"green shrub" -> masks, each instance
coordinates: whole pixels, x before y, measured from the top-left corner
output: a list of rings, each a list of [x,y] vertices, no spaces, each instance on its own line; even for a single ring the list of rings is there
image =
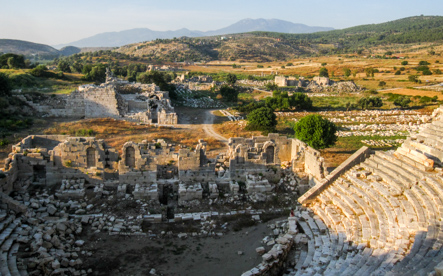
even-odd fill
[[[304,117],[297,122],[294,127],[295,135],[296,138],[306,143],[310,146],[316,149],[321,149],[329,147],[334,145],[337,140],[336,132],[337,128],[335,124],[324,118],[319,115],[313,114]]]
[[[277,124],[276,115],[275,115],[273,110],[267,107],[262,107],[255,110],[248,114],[247,119],[248,122],[246,128],[248,130],[255,130],[262,131],[263,134],[274,132]]]

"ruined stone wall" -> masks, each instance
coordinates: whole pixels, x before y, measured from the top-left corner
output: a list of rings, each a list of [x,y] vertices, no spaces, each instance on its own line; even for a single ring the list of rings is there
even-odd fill
[[[325,178],[328,174],[325,162],[323,157],[321,157],[320,152],[310,147],[309,146],[305,152],[305,158],[304,163],[305,173],[307,173],[311,175],[319,181]]]
[[[50,160],[54,166],[47,166],[47,185],[51,185],[55,184],[63,179],[84,178],[90,182],[95,183],[106,179],[105,169],[116,170],[117,168],[118,155],[115,149],[111,148],[102,140],[96,140],[95,138],[83,137],[69,137],[62,143],[61,143],[50,152]]]
[[[145,140],[138,144],[131,142],[125,143],[122,150],[122,157],[119,163],[119,178],[121,183],[128,184],[151,184],[163,179],[170,179],[177,178],[178,172],[177,166],[178,158],[178,154],[174,153],[172,145],[168,145],[164,140],[159,139],[156,143],[149,143]]]
[[[199,181],[203,182],[214,181],[217,179],[217,175],[215,171],[215,161],[207,159],[206,154],[206,149],[207,143],[202,140],[199,140],[199,143],[194,151],[190,151],[189,149],[181,149],[179,152],[179,161],[178,165],[179,171],[179,179],[186,182],[193,181]]]
[[[17,95],[15,96],[24,101],[38,112],[44,116],[55,117],[75,117],[73,118],[83,117],[85,113],[84,99],[83,92],[78,91],[74,91],[68,95],[52,95],[44,100],[40,102],[34,102],[28,99],[23,95]]]
[[[168,113],[163,109],[162,108],[160,112],[158,112],[158,119],[157,117],[158,124],[169,125],[174,125],[178,123],[178,118],[176,114],[177,113]]]
[[[116,118],[122,115],[127,112],[127,105],[125,109],[124,102],[123,98],[119,99],[114,87],[112,86],[106,86],[102,87],[94,87],[86,89],[84,93],[85,111],[85,118],[92,118],[107,117]]]
[[[326,86],[330,84],[330,79],[327,77],[321,77],[317,76],[313,78],[313,82],[314,82],[321,86]]]
[[[287,86],[286,77],[284,76],[275,76],[274,83],[280,87],[282,87]]]
[[[129,111],[134,110],[147,110],[148,108],[147,102],[131,100],[128,100],[127,102]]]
[[[252,137],[251,139],[239,138],[230,138],[228,145],[228,152],[230,159],[230,169],[231,177],[243,179],[247,173],[268,173],[275,174],[275,170],[269,170],[270,165],[272,167],[278,168],[283,161],[292,161],[294,154],[292,149],[293,143],[292,139],[288,139],[287,137],[276,134],[269,134],[268,136]]]
[[[4,177],[0,179],[0,191],[4,192],[4,193],[8,194],[13,190],[13,186],[14,182],[18,179],[18,172],[19,174],[17,156],[13,153],[10,157],[5,160],[5,170],[3,173]]]
[[[323,191],[339,177],[345,172],[354,166],[362,162],[368,158],[372,152],[368,147],[362,147],[356,152],[352,155],[344,162],[335,169],[327,176],[314,186],[300,197],[298,201],[303,204],[307,204],[313,200]]]

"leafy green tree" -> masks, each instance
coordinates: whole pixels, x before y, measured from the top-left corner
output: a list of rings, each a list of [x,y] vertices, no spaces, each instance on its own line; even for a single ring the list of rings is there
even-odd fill
[[[419,66],[423,66],[430,65],[430,63],[426,61],[420,61],[419,64]]]
[[[273,110],[267,107],[262,107],[255,110],[248,114],[247,119],[248,122],[246,128],[248,130],[256,130],[261,131],[264,133],[270,133],[275,131],[275,128],[277,124],[277,119],[276,121],[277,116],[275,115]]]
[[[176,88],[173,84],[169,84],[170,81],[173,77],[174,76],[163,72],[156,71],[152,71],[150,72],[142,73],[136,76],[136,79],[138,82],[148,84],[153,83],[159,87],[161,91],[168,91],[169,93],[170,98],[174,100],[177,99]]]
[[[236,102],[238,99],[238,93],[237,89],[234,88],[227,85],[222,85],[222,86],[220,89],[220,93],[224,100],[230,102]]]
[[[336,135],[337,129],[336,125],[325,118],[317,114],[313,114],[304,117],[297,122],[294,127],[295,135],[296,138],[306,143],[313,148],[317,149],[321,149],[329,147],[334,145],[337,140],[337,136]]]
[[[273,82],[267,82],[265,86],[267,90],[273,91],[278,89],[278,85]]]
[[[351,74],[351,70],[349,68],[345,68],[343,69],[344,75],[345,77],[349,77]]]
[[[374,68],[365,68],[365,72],[367,77],[374,77],[374,73],[376,72]]]
[[[328,71],[327,68],[323,67],[321,67],[319,71],[319,76],[322,77],[329,77]]]
[[[408,65],[408,61],[403,61],[402,60],[401,65],[405,66]]]
[[[11,57],[9,58],[8,58],[7,62],[9,69],[14,69],[19,68],[18,64],[15,58],[16,57]]]
[[[408,107],[411,101],[410,97],[404,96],[400,96],[396,98],[393,103],[394,103],[395,106],[401,106],[399,107],[404,108]]]
[[[48,75],[48,74],[46,66],[41,64],[37,66],[31,70],[30,69],[30,74],[36,77],[47,77]]]
[[[93,66],[89,64],[85,64],[83,67],[81,72],[85,75],[89,73],[92,69]]]
[[[10,53],[6,54],[0,55],[0,68],[12,69],[17,68],[26,68],[26,63],[23,55],[18,55]]]
[[[409,75],[408,78],[409,81],[412,82],[418,82],[418,79],[416,75]]]
[[[299,110],[301,109],[305,110],[309,110],[312,109],[313,105],[312,106],[312,101],[306,94],[302,93],[293,93],[289,100],[290,106]]]
[[[6,74],[2,73],[0,73],[0,95],[1,97],[10,96],[11,94],[11,88],[12,90],[11,82],[9,78]]]
[[[397,70],[395,73],[395,75],[401,75],[401,70]]]
[[[83,79],[96,82],[97,83],[101,83],[105,82],[106,78],[106,65],[102,64],[98,64],[100,65],[93,66],[91,70],[83,77]]]
[[[380,81],[378,85],[378,86],[382,87],[386,86],[386,82],[384,81]]]
[[[60,71],[69,73],[71,72],[71,68],[69,63],[64,60],[60,60],[57,66],[57,67]]]
[[[229,73],[228,73],[226,77],[226,81],[228,84],[233,85],[235,84],[237,80],[237,76],[235,74]]]
[[[369,109],[383,106],[383,102],[381,98],[379,97],[364,97],[360,98],[357,104],[357,105],[363,109]]]
[[[259,102],[255,102],[255,101],[245,105],[241,105],[237,107],[237,110],[241,112],[250,113],[255,110],[262,107],[265,107],[265,102],[261,101]]]

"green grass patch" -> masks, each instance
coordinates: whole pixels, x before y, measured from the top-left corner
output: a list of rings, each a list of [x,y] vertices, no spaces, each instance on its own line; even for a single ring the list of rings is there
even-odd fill
[[[342,96],[336,95],[338,96],[316,97],[311,97],[311,99],[315,108],[324,109],[336,109],[345,110],[347,109],[349,105],[357,104],[359,98],[354,96]]]
[[[384,149],[392,149],[392,146],[391,148],[379,147],[375,147],[369,146],[361,142],[363,140],[387,140],[406,139],[407,135],[403,136],[398,135],[396,136],[357,136],[343,137],[339,137],[334,147],[332,148],[337,148],[342,149],[344,148],[350,151],[355,151],[359,149],[363,146],[367,146],[371,148]]]

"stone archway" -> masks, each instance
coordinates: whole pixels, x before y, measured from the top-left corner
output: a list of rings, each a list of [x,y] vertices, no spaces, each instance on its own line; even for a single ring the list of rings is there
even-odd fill
[[[91,147],[87,149],[87,154],[86,159],[87,167],[96,167],[96,149]]]
[[[135,151],[134,147],[130,146],[126,148],[125,159],[125,165],[129,167],[130,168],[134,168],[135,166]]]

